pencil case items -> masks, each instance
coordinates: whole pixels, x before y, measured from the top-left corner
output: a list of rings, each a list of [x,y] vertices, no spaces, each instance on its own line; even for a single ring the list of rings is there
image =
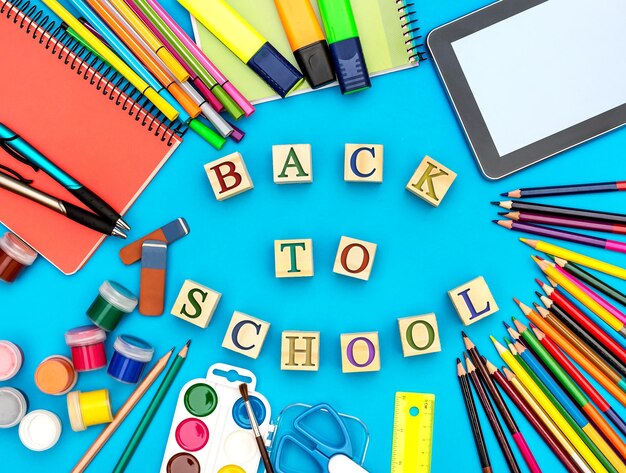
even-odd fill
[[[299,473],[303,471],[319,471],[333,473],[362,473],[367,471],[362,468],[369,442],[369,433],[364,423],[357,418],[338,413],[330,406],[326,404],[311,406],[304,404],[294,404],[283,409],[275,421],[271,422],[271,406],[265,397],[256,391],[256,376],[250,371],[225,364],[215,364],[210,367],[206,378],[193,379],[184,385],[180,392],[161,468],[159,473],[185,473],[191,471],[199,473],[256,473],[261,463],[261,457],[239,389],[240,383],[247,383],[250,402],[273,463],[276,473]]]

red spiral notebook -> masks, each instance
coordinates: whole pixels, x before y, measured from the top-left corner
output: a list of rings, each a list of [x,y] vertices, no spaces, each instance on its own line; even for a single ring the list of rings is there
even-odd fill
[[[126,212],[180,143],[182,138],[155,116],[149,114],[150,104],[109,67],[79,47],[55,24],[37,24],[9,2],[0,2],[0,121],[19,134],[50,159],[100,196],[122,214]],[[102,242],[105,237],[27,199],[0,188],[0,222],[23,239],[45,258],[64,273],[72,274],[82,267]],[[82,206],[72,195],[42,171],[37,172],[0,150],[0,163],[33,180],[33,186],[54,196]],[[38,18],[34,11],[27,10],[28,14]]]

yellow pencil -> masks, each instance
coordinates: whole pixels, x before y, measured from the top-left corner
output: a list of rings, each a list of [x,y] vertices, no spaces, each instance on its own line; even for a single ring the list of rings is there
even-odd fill
[[[550,416],[545,413],[545,412],[515,375],[505,366],[503,370],[505,376],[511,383],[515,389],[526,402],[531,409],[537,416],[551,433],[557,441],[569,455],[575,463],[579,466],[582,471],[590,471],[584,461],[579,454],[559,429]]]
[[[606,469],[595,456],[589,448],[577,434],[567,421],[538,386],[510,352],[493,337],[490,337],[496,349],[504,361],[515,374],[519,380],[545,411],[549,415],[595,473],[608,473]]]
[[[559,257],[581,265],[622,279],[626,279],[626,269],[587,256],[543,241],[539,240],[532,240],[524,238],[519,238],[522,242],[537,250],[555,257]]]
[[[547,276],[595,314],[617,332],[621,332],[624,328],[624,324],[612,314],[583,291],[570,280],[555,268],[554,264],[545,260],[541,260],[533,256],[533,260],[538,264],[540,268]]]
[[[135,30],[152,50],[156,54],[158,55],[178,81],[183,82],[187,81],[190,77],[188,72],[184,68],[173,56],[169,51],[154,34],[141,20],[131,8],[122,0],[108,0],[119,13]]]
[[[177,111],[125,63],[120,58],[95,36],[76,18],[68,11],[56,0],[43,0],[43,2],[87,43],[95,51],[109,64],[116,70],[147,98],[170,120],[175,120],[179,115]]]

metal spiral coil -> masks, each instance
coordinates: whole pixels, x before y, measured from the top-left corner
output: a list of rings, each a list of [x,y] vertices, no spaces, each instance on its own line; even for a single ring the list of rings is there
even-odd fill
[[[423,36],[420,33],[420,28],[417,24],[419,20],[415,17],[416,13],[414,9],[415,3],[409,3],[405,0],[395,0],[405,40],[406,49],[408,56],[408,61],[412,63],[417,63],[426,60],[426,52],[424,48],[424,44],[421,40]]]
[[[62,24],[58,24],[29,0],[0,0],[0,15],[4,15],[42,45],[78,75],[87,81],[124,111],[125,111],[150,132],[170,146],[174,143],[174,137],[183,135],[187,127],[180,122],[176,123],[167,119],[145,96],[134,87],[119,73],[67,33]]]

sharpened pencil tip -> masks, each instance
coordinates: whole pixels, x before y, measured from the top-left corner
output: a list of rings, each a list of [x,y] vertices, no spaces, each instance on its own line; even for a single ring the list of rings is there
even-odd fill
[[[491,204],[493,205],[500,206],[500,202],[498,201],[492,201]]]
[[[502,321],[503,324],[505,328],[505,329],[509,330],[507,329],[512,328],[504,321]]]
[[[463,338],[468,338],[467,334],[463,331],[461,333]]]
[[[506,192],[504,193],[499,194],[504,197],[508,197],[508,192]]]

